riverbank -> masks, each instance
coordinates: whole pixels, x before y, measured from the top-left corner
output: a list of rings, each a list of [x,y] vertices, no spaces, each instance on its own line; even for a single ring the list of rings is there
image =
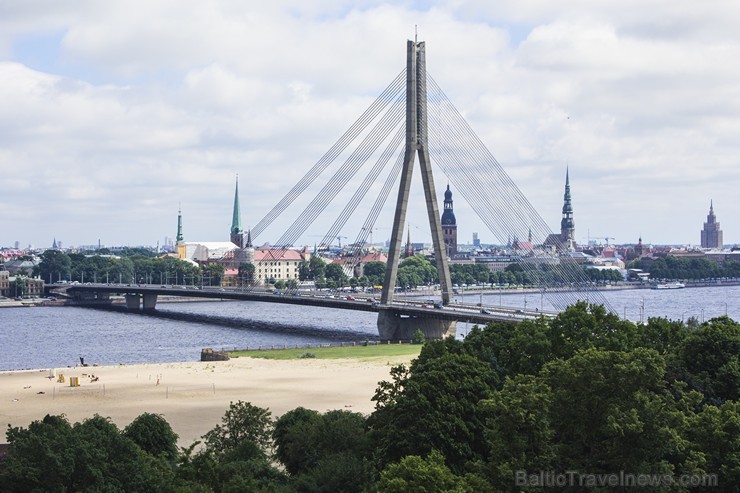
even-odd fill
[[[49,379],[50,369],[0,372],[0,424],[24,427],[47,414],[64,414],[72,422],[78,422],[96,413],[109,418],[121,429],[143,412],[162,414],[179,436],[178,444],[188,446],[219,423],[231,401],[243,400],[268,409],[275,417],[300,406],[323,412],[337,408],[368,414],[374,410],[374,404],[371,399],[380,380],[390,380],[390,367],[402,363],[407,364],[416,356],[407,354],[344,359],[303,359],[281,360],[241,357],[221,362],[200,362],[61,368],[56,370],[56,377]],[[70,387],[70,377],[78,378],[80,387]],[[64,382],[57,382],[59,373],[64,374]],[[0,443],[7,442],[3,433]]]
[[[79,306],[79,303],[69,299],[59,298],[28,298],[23,300],[7,299],[0,299],[0,308],[37,307]],[[159,296],[156,303],[181,303],[204,302],[232,302],[236,300],[225,299],[179,296]],[[116,297],[111,299],[111,305],[125,305],[125,299],[122,297]]]

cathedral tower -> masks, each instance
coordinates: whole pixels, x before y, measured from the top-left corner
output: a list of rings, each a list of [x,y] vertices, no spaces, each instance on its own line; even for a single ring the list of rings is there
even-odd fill
[[[447,256],[450,258],[454,257],[457,253],[457,229],[456,220],[453,209],[452,193],[448,183],[444,196],[444,209],[441,218],[441,224],[443,231],[443,238],[445,245]]]

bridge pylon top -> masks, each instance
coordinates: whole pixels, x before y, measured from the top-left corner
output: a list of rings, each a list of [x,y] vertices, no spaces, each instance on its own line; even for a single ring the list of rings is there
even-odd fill
[[[409,40],[407,44],[406,117],[406,138],[404,158],[388,257],[388,261],[380,303],[387,304],[392,302],[397,278],[404,224],[408,207],[410,187],[413,174],[415,158],[418,153],[421,175],[439,278],[443,304],[448,305],[451,299],[452,289],[448,261],[444,244],[440,215],[437,200],[427,142],[427,104],[425,43]]]

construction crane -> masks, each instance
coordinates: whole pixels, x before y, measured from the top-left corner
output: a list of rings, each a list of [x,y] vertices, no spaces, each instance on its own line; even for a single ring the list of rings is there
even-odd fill
[[[335,237],[337,238],[339,244],[339,248],[340,250],[342,249],[342,245],[341,240],[342,238],[347,239],[347,237],[345,236],[339,236]]]
[[[591,235],[589,230],[587,238],[587,245],[591,245],[590,244],[592,238],[597,239],[595,238],[603,239],[605,243],[605,246],[609,246],[609,240],[615,240],[615,238],[614,237],[610,237],[606,235]]]

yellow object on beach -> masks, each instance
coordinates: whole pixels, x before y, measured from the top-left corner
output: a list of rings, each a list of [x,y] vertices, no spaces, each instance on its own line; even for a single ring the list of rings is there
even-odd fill
[[[65,377],[63,373],[60,373],[58,374],[57,383],[64,383],[65,381]]]
[[[70,387],[77,387],[79,386],[79,382],[78,377],[70,377],[69,379],[70,383]]]

